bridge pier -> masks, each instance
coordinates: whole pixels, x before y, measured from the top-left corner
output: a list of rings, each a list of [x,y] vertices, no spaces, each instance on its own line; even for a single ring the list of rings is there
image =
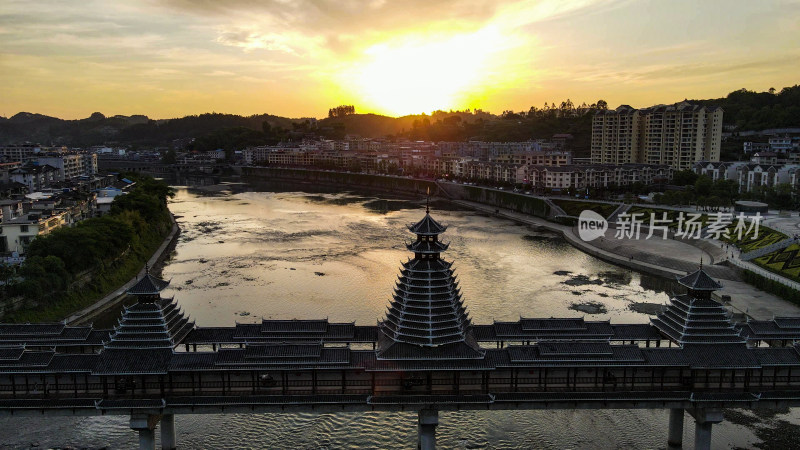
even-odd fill
[[[684,410],[681,408],[674,408],[669,410],[669,424],[667,448],[670,450],[682,448],[682,442],[684,426]]]
[[[174,418],[174,414],[164,414],[161,419],[160,425],[161,443],[162,450],[176,450],[176,439]]]
[[[418,441],[417,450],[435,450],[436,446],[435,430],[439,422],[438,419],[438,410],[430,408],[427,408],[419,411],[418,428]]]
[[[695,419],[696,424],[695,429],[695,450],[710,450],[712,437],[711,433],[713,424],[722,422],[724,419],[722,411],[718,410],[695,409],[690,411],[690,413]]]
[[[155,450],[155,439],[154,428],[162,416],[139,413],[135,413],[131,415],[130,422],[130,428],[138,431],[139,437],[139,446],[140,450]]]

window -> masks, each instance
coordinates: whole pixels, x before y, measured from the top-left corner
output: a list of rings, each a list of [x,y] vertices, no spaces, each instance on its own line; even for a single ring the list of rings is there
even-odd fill
[[[23,232],[28,232],[29,230],[29,226],[27,225],[21,225],[20,227],[20,231]]]

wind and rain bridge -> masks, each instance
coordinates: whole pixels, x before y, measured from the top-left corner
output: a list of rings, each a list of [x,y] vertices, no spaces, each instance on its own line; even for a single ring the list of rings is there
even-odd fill
[[[573,318],[530,318],[484,325],[471,324],[452,265],[440,256],[449,246],[438,238],[447,229],[428,213],[409,229],[417,239],[406,246],[415,256],[403,263],[385,317],[376,327],[316,320],[270,320],[231,327],[197,327],[173,300],[160,294],[169,283],[148,273],[127,293],[137,297],[136,304],[126,307],[114,329],[67,326],[63,323],[29,324],[0,324],[0,416],[51,415],[127,415],[143,449],[155,448],[155,429],[159,428],[163,449],[177,448],[174,415],[314,411],[418,411],[418,448],[434,449],[439,410],[648,408],[669,411],[668,448],[681,447],[685,412],[696,421],[695,449],[709,449],[713,424],[723,420],[722,408],[774,408],[800,405],[800,353],[794,343],[800,339],[800,318],[783,318],[734,324],[724,306],[712,298],[711,293],[722,286],[701,268],[679,279],[686,292],[672,297],[667,307],[647,324],[617,324]]]

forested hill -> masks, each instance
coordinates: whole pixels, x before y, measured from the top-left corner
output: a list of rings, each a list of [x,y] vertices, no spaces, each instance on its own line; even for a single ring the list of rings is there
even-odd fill
[[[34,113],[21,112],[9,118],[0,118],[0,145],[27,141],[49,145],[87,146],[104,144],[139,145],[151,146],[156,145],[168,146],[176,139],[185,140],[202,136],[212,132],[230,128],[240,127],[262,131],[265,122],[271,126],[291,129],[293,123],[305,121],[266,114],[243,116],[229,114],[211,113],[164,120],[153,120],[143,115],[107,117],[100,113],[94,113],[89,118],[77,120],[66,120]]]
[[[730,93],[723,98],[704,100],[690,100],[690,102],[706,105],[713,105],[722,107],[724,111],[723,121],[727,125],[735,125],[738,130],[761,130],[770,128],[793,127],[800,127],[800,84],[790,87],[785,87],[779,91],[772,89],[765,92],[758,92],[741,89]]]
[[[107,117],[98,112],[82,120],[65,120],[33,113],[20,113],[10,118],[0,117],[0,145],[29,141],[49,145],[87,146],[105,144],[135,146],[171,146],[200,150],[220,148],[231,149],[249,145],[262,145],[319,136],[338,140],[349,134],[367,138],[405,138],[414,140],[461,141],[472,139],[486,141],[522,141],[530,139],[550,139],[554,134],[567,133],[574,136],[572,144],[578,156],[586,156],[590,145],[591,118],[596,111],[610,107],[602,100],[592,104],[574,105],[569,99],[558,104],[553,103],[519,112],[504,111],[500,116],[481,111],[437,111],[431,114],[410,115],[397,118],[373,114],[354,114],[355,108],[350,106],[342,111],[347,113],[320,120],[316,124],[306,118],[294,119],[266,114],[247,116],[214,113],[164,120],[153,120],[143,115]],[[722,106],[725,125],[736,125],[738,130],[760,130],[768,128],[800,126],[800,85],[761,93],[743,89],[732,92],[723,98],[689,101],[698,104]]]

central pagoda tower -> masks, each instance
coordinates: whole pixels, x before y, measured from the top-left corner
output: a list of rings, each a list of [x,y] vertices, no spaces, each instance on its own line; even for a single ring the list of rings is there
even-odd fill
[[[417,236],[416,241],[406,245],[408,250],[414,252],[414,258],[403,263],[385,319],[379,324],[380,334],[376,351],[378,359],[388,360],[429,358],[448,359],[479,359],[485,356],[472,334],[470,319],[462,302],[457,280],[451,267],[453,263],[443,260],[440,254],[450,246],[439,241],[439,236],[447,228],[432,218],[428,207],[423,219],[407,228]]]

